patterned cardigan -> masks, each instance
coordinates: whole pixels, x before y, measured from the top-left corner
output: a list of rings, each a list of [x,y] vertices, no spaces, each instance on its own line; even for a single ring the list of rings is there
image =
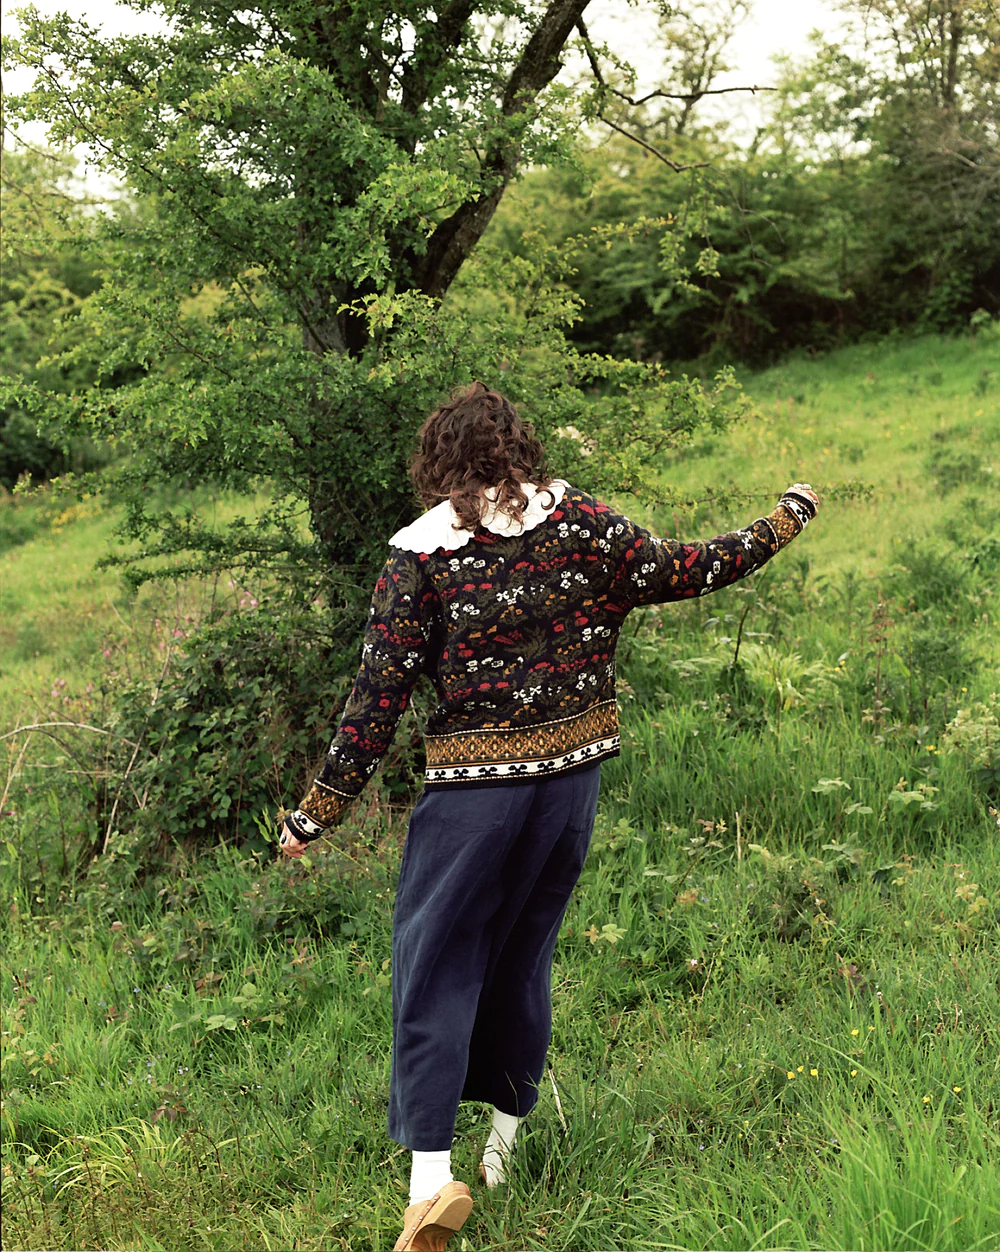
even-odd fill
[[[521,526],[491,507],[476,532],[461,529],[447,500],[390,538],[390,553],[376,584],[363,640],[360,669],[324,763],[300,805],[286,820],[300,841],[309,842],[337,823],[385,756],[418,677],[425,673],[434,686],[439,700],[425,727],[426,789],[509,784],[582,768],[619,753],[614,653],[621,627],[632,608],[704,595],[731,584],[759,568],[799,533],[816,511],[811,498],[792,487],[768,516],[709,541],[688,543],[659,538],[589,494],[556,479],[548,489],[525,484],[530,500]]]

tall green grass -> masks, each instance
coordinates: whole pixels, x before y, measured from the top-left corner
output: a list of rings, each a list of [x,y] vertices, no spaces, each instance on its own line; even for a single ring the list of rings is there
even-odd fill
[[[991,813],[990,707],[997,684],[996,585],[988,563],[1000,512],[993,472],[1000,440],[996,344],[936,339],[856,348],[749,378],[762,418],[662,471],[681,485],[736,479],[770,499],[797,478],[823,486],[854,475],[873,485],[872,498],[828,502],[809,531],[756,578],[705,600],[637,615],[621,648],[623,757],[606,765],[595,841],[556,948],[552,1060],[537,1108],[521,1130],[509,1186],[491,1194],[479,1188],[459,1249],[1000,1249],[1000,1017],[996,1005],[1000,899],[1000,829]],[[406,1197],[408,1154],[384,1135],[389,1066],[391,906],[407,814],[377,779],[337,838],[294,865],[224,847],[195,858],[183,852],[144,882],[118,872],[112,856],[87,873],[65,876],[51,833],[73,787],[40,771],[13,779],[3,850],[3,1240],[5,1248],[380,1249],[393,1245]],[[49,549],[23,544],[5,571],[5,595],[45,598],[58,568],[64,618],[39,625],[40,655],[8,654],[3,681],[24,687],[66,676],[72,699],[99,676],[104,629],[115,617],[95,595],[85,559],[103,544],[105,520],[76,518]],[[454,1151],[455,1175],[473,1183],[489,1110],[462,1105]],[[699,507],[686,517],[652,516],[660,530],[701,536],[747,520]],[[72,614],[89,599],[95,616],[74,635]],[[156,641],[138,609],[133,639]],[[954,729],[962,709],[980,730]]]

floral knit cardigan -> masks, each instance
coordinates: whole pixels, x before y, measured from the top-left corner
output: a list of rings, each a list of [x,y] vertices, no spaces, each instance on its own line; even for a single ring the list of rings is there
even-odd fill
[[[385,756],[419,675],[428,675],[439,699],[426,727],[426,789],[507,784],[582,768],[619,753],[614,654],[623,622],[632,608],[704,595],[731,584],[759,568],[800,532],[816,511],[811,498],[792,487],[768,516],[706,542],[687,543],[659,538],[585,492],[557,480],[533,493],[521,527],[495,512],[475,533],[459,530],[447,500],[392,537],[390,554],[376,584],[363,641],[361,665],[327,756],[300,807],[285,820],[301,841],[313,840],[338,821]]]

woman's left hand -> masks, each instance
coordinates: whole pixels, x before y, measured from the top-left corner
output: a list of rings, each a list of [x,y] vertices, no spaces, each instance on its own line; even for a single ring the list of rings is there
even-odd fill
[[[282,853],[289,858],[298,859],[307,851],[308,844],[299,840],[286,821],[283,825],[279,838],[279,845]]]

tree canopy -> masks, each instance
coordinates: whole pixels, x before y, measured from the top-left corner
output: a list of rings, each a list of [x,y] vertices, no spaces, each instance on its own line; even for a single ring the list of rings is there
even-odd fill
[[[168,33],[105,37],[66,13],[49,18],[22,10],[23,34],[5,45],[5,58],[37,69],[35,85],[9,104],[10,118],[44,121],[53,142],[85,142],[143,205],[142,213],[105,215],[93,222],[86,241],[104,282],[80,313],[96,381],[66,398],[21,384],[15,399],[34,414],[56,415],[65,432],[92,431],[130,453],[117,477],[131,496],[128,531],[148,553],[173,553],[175,571],[229,565],[318,572],[330,597],[355,613],[389,531],[413,512],[405,464],[419,419],[456,384],[480,377],[500,383],[535,421],[564,473],[579,464],[579,446],[554,434],[568,425],[587,430],[606,454],[586,466],[596,489],[638,488],[651,447],[725,418],[726,380],[708,388],[654,366],[575,351],[564,336],[579,306],[560,283],[565,263],[549,249],[526,250],[514,261],[478,245],[509,182],[528,164],[565,161],[593,98],[556,82],[563,54],[588,1],[387,4],[366,0],[320,5],[291,2],[250,7],[136,0],[139,10],[159,9],[169,20]],[[274,505],[222,535],[210,534],[196,515],[151,511],[145,482],[209,480],[238,488],[269,482]],[[110,380],[127,367],[140,373],[132,384],[109,389]]]

